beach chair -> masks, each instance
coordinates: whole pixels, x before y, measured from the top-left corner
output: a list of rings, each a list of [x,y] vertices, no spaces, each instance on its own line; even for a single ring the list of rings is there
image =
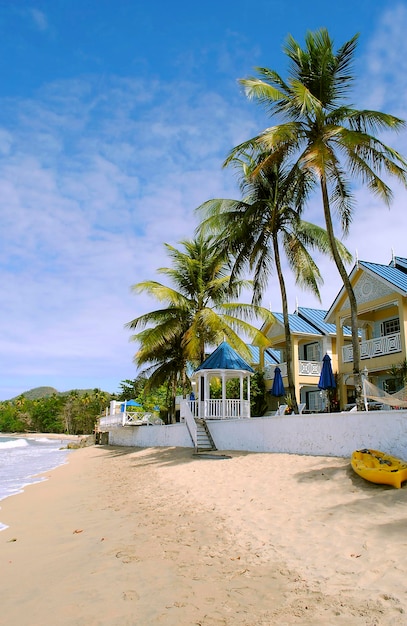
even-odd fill
[[[277,410],[275,414],[275,416],[280,416],[285,414],[285,410],[287,409],[288,405],[280,405]]]
[[[303,414],[302,413],[306,405],[306,403],[301,403],[298,405],[299,413],[299,414]]]

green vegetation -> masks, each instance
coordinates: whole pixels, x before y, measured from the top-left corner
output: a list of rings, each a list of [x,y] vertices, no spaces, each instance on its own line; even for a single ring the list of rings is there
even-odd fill
[[[346,235],[350,226],[355,205],[354,195],[350,183],[351,179],[359,181],[388,205],[392,198],[392,191],[381,176],[393,176],[405,186],[407,181],[407,163],[401,155],[374,136],[376,132],[403,129],[404,121],[392,115],[370,110],[358,110],[347,104],[348,96],[353,82],[352,65],[358,37],[354,36],[335,52],[333,42],[325,28],[312,33],[307,32],[304,48],[290,35],[283,50],[289,62],[287,79],[282,78],[276,71],[268,68],[256,68],[258,76],[240,80],[248,98],[256,100],[277,121],[258,135],[234,148],[226,161],[226,165],[243,155],[263,153],[263,159],[258,171],[284,161],[296,176],[298,171],[315,187],[319,187],[322,197],[322,209],[333,257],[350,301],[353,356],[353,369],[358,409],[363,410],[356,298],[334,236],[333,213],[338,217],[342,233]]]
[[[166,305],[162,308],[140,316],[127,324],[128,329],[140,331],[130,338],[140,346],[133,360],[139,368],[145,366],[142,374],[147,380],[146,388],[147,392],[165,385],[167,389],[167,404],[171,418],[175,421],[175,400],[179,387],[184,398],[191,388],[188,374],[205,359],[206,350],[225,340],[249,362],[252,356],[247,344],[238,334],[238,330],[257,345],[266,347],[269,343],[267,337],[249,322],[253,319],[259,319],[263,322],[273,320],[268,310],[256,305],[236,303],[232,300],[239,296],[242,289],[249,286],[249,281],[231,278],[227,251],[220,248],[212,237],[199,234],[193,241],[182,241],[183,251],[166,244],[167,250],[174,266],[158,269],[160,273],[165,274],[173,286],[168,286],[155,281],[144,281],[133,286],[135,293],[145,292]]]
[[[272,118],[273,125],[232,149],[224,164],[238,167],[243,198],[239,200],[210,200],[199,208],[207,213],[194,241],[183,242],[185,253],[166,245],[175,267],[160,269],[172,280],[176,290],[155,282],[144,282],[134,286],[135,293],[144,291],[166,304],[163,308],[135,319],[126,326],[134,330],[142,330],[132,337],[140,346],[134,360],[138,367],[147,366],[144,372],[152,389],[166,383],[174,404],[176,390],[179,385],[184,393],[188,385],[188,370],[204,359],[206,347],[218,344],[225,338],[248,362],[247,347],[237,334],[237,330],[247,337],[254,337],[253,331],[242,325],[241,316],[255,316],[273,267],[277,272],[281,294],[288,355],[291,355],[285,283],[280,260],[280,246],[298,282],[310,288],[317,294],[322,277],[310,253],[315,249],[331,255],[341,277],[350,302],[354,374],[358,409],[363,409],[356,298],[344,264],[352,258],[335,235],[334,216],[342,235],[348,234],[355,206],[354,192],[350,183],[355,180],[364,184],[388,205],[393,194],[382,176],[390,176],[407,186],[407,164],[402,156],[375,136],[376,132],[402,129],[404,121],[392,115],[370,110],[358,110],[347,103],[353,80],[352,67],[358,36],[353,37],[336,51],[327,29],[307,33],[303,47],[290,35],[283,49],[289,64],[286,80],[271,68],[257,67],[257,76],[239,80],[248,98],[256,100]],[[325,223],[326,231],[302,220],[302,213],[311,192],[316,189],[321,193],[321,210]],[[243,286],[253,288],[252,305],[238,305],[236,301]],[[287,360],[288,388],[297,411],[290,356]],[[241,276],[244,270],[255,273],[253,281],[243,281]],[[264,346],[264,338],[258,330],[254,345]]]
[[[20,395],[25,397],[27,399],[34,400],[45,397],[50,396],[54,394],[58,395],[59,393],[55,388],[46,386],[40,386],[24,392]],[[14,400],[16,399],[18,398],[14,398]]]
[[[8,401],[0,402],[0,432],[30,432],[85,434],[92,433],[97,419],[108,404],[112,396],[98,389],[90,390],[76,390],[60,393],[50,387],[38,387]]]
[[[238,169],[241,189],[245,195],[242,200],[215,199],[206,202],[196,210],[204,214],[204,220],[198,229],[204,232],[208,231],[215,234],[217,246],[234,259],[232,274],[238,275],[247,268],[254,272],[253,289],[253,302],[259,302],[274,267],[277,273],[281,296],[285,331],[288,386],[294,412],[298,413],[292,366],[292,350],[286,289],[281,260],[282,250],[298,284],[309,289],[319,298],[319,285],[323,280],[310,252],[314,250],[330,255],[328,232],[320,227],[304,221],[301,216],[309,185],[307,174],[285,168],[283,162],[261,165],[266,155],[260,154],[255,158],[244,155],[231,161]],[[341,242],[337,241],[336,245],[343,259],[350,260],[351,256]]]

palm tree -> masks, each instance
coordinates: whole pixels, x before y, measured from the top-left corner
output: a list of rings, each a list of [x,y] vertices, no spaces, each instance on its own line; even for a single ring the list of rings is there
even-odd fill
[[[405,185],[407,179],[406,162],[401,155],[378,139],[374,134],[380,130],[399,130],[404,126],[404,121],[392,115],[370,110],[358,110],[347,105],[345,101],[353,81],[352,66],[358,35],[353,37],[335,52],[332,41],[326,29],[307,33],[304,49],[290,35],[283,49],[290,62],[287,81],[271,68],[256,68],[259,76],[240,80],[248,97],[256,100],[270,112],[282,120],[280,124],[268,128],[257,136],[233,149],[224,165],[249,148],[257,151],[259,145],[269,151],[268,162],[281,159],[281,155],[294,160],[298,168],[309,173],[321,190],[324,217],[333,257],[347,293],[350,302],[353,355],[353,368],[358,408],[363,409],[356,299],[346,270],[335,242],[332,209],[338,214],[343,233],[347,234],[351,222],[354,205],[354,199],[350,184],[350,178],[357,178],[389,205],[392,197],[392,191],[380,175],[384,174],[394,176]]]
[[[139,316],[125,326],[132,330],[140,330],[130,338],[139,343],[140,347],[134,359],[137,366],[149,365],[146,371],[150,376],[150,386],[160,384],[165,380],[170,381],[173,399],[179,380],[184,390],[189,383],[187,372],[204,360],[206,347],[217,344],[226,339],[246,360],[251,360],[251,352],[237,331],[257,345],[266,347],[268,343],[267,337],[250,323],[251,319],[272,320],[269,311],[257,305],[231,302],[232,298],[237,298],[243,288],[248,287],[250,281],[236,280],[231,284],[229,262],[226,252],[218,248],[213,237],[205,237],[201,234],[193,240],[182,241],[183,251],[165,243],[167,251],[173,262],[173,267],[161,267],[158,271],[169,278],[174,288],[155,281],[140,282],[132,287],[135,293],[146,292],[166,305],[162,308]]]
[[[330,253],[329,239],[325,229],[301,220],[300,216],[304,200],[307,196],[307,178],[298,170],[296,179],[282,163],[274,163],[259,170],[258,163],[264,161],[261,153],[256,159],[246,156],[234,160],[240,171],[241,190],[246,194],[243,200],[216,199],[205,202],[198,210],[204,213],[205,217],[199,228],[200,232],[210,231],[216,234],[219,246],[235,258],[232,276],[237,275],[248,266],[250,270],[254,270],[253,291],[253,302],[258,303],[268,282],[274,267],[277,273],[281,294],[287,353],[286,359],[289,394],[293,399],[293,409],[298,414],[298,408],[292,366],[292,343],[290,330],[286,289],[281,260],[281,248],[283,248],[290,267],[295,274],[296,282],[302,286],[310,289],[320,300],[319,285],[323,282],[320,272],[311,255],[310,250],[318,250],[324,253]],[[348,260],[352,257],[340,242],[336,242],[340,255]]]

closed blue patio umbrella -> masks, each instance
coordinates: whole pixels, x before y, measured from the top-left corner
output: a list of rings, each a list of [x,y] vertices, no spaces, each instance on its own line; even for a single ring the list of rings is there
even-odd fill
[[[281,369],[277,366],[274,371],[274,375],[273,384],[270,392],[271,394],[272,395],[276,397],[280,397],[285,395],[285,390],[281,374]]]
[[[331,390],[336,388],[336,383],[331,364],[331,359],[327,353],[323,358],[323,362],[321,370],[320,378],[318,384],[319,389],[327,391]],[[328,393],[327,398],[328,411],[330,411],[330,403]]]
[[[322,367],[319,381],[318,385],[319,389],[323,390],[334,389],[336,388],[336,383],[331,364],[331,359],[327,353],[323,358],[323,363]]]

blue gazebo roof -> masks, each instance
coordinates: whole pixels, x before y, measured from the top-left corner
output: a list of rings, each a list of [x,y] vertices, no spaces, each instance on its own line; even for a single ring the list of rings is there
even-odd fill
[[[246,371],[254,374],[253,368],[226,342],[222,342],[216,349],[202,364],[197,367],[195,371],[206,370],[233,370]]]

